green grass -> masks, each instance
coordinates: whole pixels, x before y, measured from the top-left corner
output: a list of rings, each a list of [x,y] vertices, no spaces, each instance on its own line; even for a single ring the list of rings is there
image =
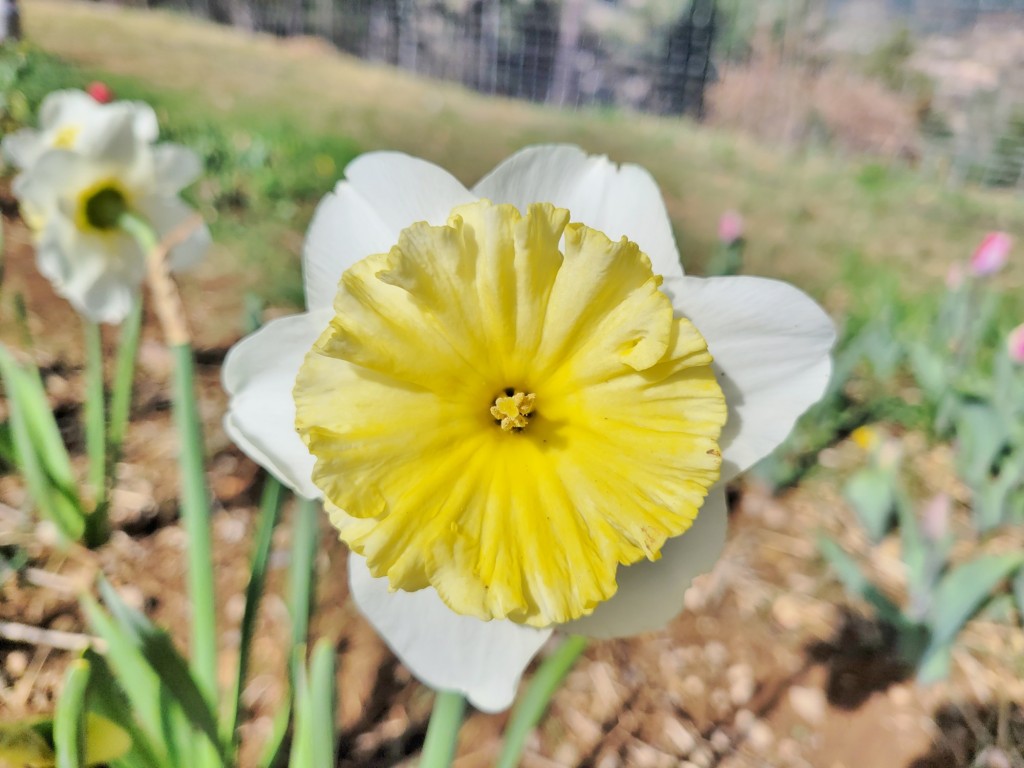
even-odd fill
[[[298,302],[296,256],[313,201],[331,187],[353,147],[402,149],[442,164],[470,184],[510,152],[530,142],[569,141],[621,161],[635,161],[651,169],[664,191],[687,269],[698,273],[714,249],[716,224],[721,211],[735,207],[744,213],[748,229],[747,271],[791,280],[813,292],[838,314],[852,307],[881,273],[894,276],[909,293],[940,285],[950,263],[966,259],[985,232],[992,229],[1024,230],[1024,206],[1008,193],[945,190],[921,181],[913,171],[885,167],[869,161],[845,162],[823,154],[791,155],[684,121],[618,112],[560,112],[534,105],[478,95],[457,86],[425,80],[337,53],[321,42],[307,39],[287,41],[245,34],[168,13],[45,0],[35,0],[24,9],[27,38],[69,64],[64,73],[78,84],[99,76],[112,84],[120,96],[145,98],[157,105],[168,135],[205,151],[214,181],[201,183],[195,195],[206,213],[216,213],[215,232],[247,268],[257,267],[250,284],[277,304]],[[1024,269],[1018,264],[1000,278],[1006,289],[1018,292],[1024,282]],[[232,195],[242,196],[238,211],[231,211]],[[230,157],[219,167],[218,154],[226,147]],[[208,152],[204,141],[217,136]]]

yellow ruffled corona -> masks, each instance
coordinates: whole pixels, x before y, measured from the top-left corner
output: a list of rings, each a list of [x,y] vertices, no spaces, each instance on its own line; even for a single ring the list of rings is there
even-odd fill
[[[445,227],[418,223],[405,229],[389,253],[369,256],[344,273],[334,305],[335,317],[305,359],[295,383],[296,426],[317,462],[313,476],[342,539],[396,590],[434,589],[453,611],[483,619],[501,618],[540,627],[580,618],[615,593],[617,566],[659,557],[664,542],[687,531],[719,473],[721,458],[717,442],[727,412],[704,339],[687,319],[676,317],[648,258],[629,240],[612,241],[602,233],[570,220],[569,212],[543,203],[522,214],[512,206],[480,201],[454,209]]]

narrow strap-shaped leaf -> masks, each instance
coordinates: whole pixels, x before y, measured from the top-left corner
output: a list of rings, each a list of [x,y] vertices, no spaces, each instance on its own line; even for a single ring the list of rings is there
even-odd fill
[[[110,535],[109,518],[106,423],[102,337],[98,323],[86,321],[86,389],[85,408],[86,446],[89,463],[88,481],[93,494],[94,507],[86,518],[85,543],[89,548],[97,547],[106,542]]]
[[[313,768],[332,768],[336,765],[335,754],[335,659],[333,646],[326,639],[320,639],[314,647],[310,664],[309,696],[311,708],[308,716],[311,723],[311,755]]]
[[[69,665],[55,711],[53,734],[57,768],[84,768],[86,764],[85,700],[90,674],[90,667],[87,661],[78,658]]]
[[[126,732],[131,742],[129,753],[118,759],[134,766],[144,766],[148,768],[174,768],[155,747],[149,734],[140,726],[125,690],[133,688],[141,681],[137,678],[126,678],[124,686],[120,685],[106,659],[94,650],[89,649],[84,652],[84,659],[89,662],[91,670],[89,686],[88,709],[108,719]]]
[[[158,677],[161,683],[170,693],[192,725],[206,736],[217,751],[222,763],[224,757],[215,717],[207,700],[190,673],[188,664],[175,648],[169,635],[163,630],[153,625],[145,615],[129,607],[106,580],[101,580],[99,587],[104,601],[118,625]]]
[[[530,733],[547,710],[552,696],[587,646],[587,639],[581,636],[570,636],[564,640],[559,648],[544,661],[515,707],[505,731],[502,748],[497,764],[498,768],[514,768],[520,763],[522,751]]]
[[[881,619],[896,626],[903,624],[904,620],[898,606],[889,599],[873,584],[865,576],[856,562],[831,539],[820,535],[818,541],[819,549],[847,590],[870,603]]]
[[[54,484],[35,441],[27,414],[33,407],[29,401],[33,398],[34,388],[29,385],[30,376],[18,366],[5,348],[0,344],[0,374],[4,381],[9,405],[11,438],[19,469],[25,480],[29,493],[42,515],[55,524],[62,535],[70,541],[80,541],[85,529],[84,513],[76,494],[69,494],[67,489]],[[66,450],[61,443],[61,450]]]
[[[60,491],[77,502],[77,494],[75,490],[76,479],[68,453],[48,400],[39,370],[32,364],[27,370],[23,370],[20,387],[25,416],[34,442],[50,479]]]
[[[978,611],[991,596],[996,587],[1024,565],[1024,552],[994,555],[983,555],[948,572],[940,581],[936,589],[929,623],[932,634],[931,648],[945,646],[951,642],[970,618]]]
[[[278,519],[283,495],[283,487],[277,480],[268,475],[265,480],[260,507],[259,526],[254,540],[250,568],[250,577],[246,592],[245,607],[240,629],[239,653],[234,686],[228,704],[230,711],[225,721],[222,737],[226,744],[235,744],[235,733],[239,716],[241,696],[248,672],[248,664],[257,617],[263,594],[274,529]]]
[[[271,731],[257,761],[258,768],[273,768],[278,765],[282,757],[282,750],[289,723],[291,718],[293,704],[289,698],[281,703],[273,721]]]
[[[110,449],[110,465],[107,470],[112,472],[114,463],[119,459],[129,419],[136,364],[143,314],[143,301],[141,295],[136,298],[135,304],[130,314],[121,327],[121,335],[116,360],[111,392],[108,440]]]
[[[422,751],[420,764],[421,768],[449,768],[455,755],[460,731],[467,702],[465,696],[455,691],[437,691]]]
[[[86,595],[79,599],[92,631],[106,642],[107,650],[104,657],[119,680],[125,681],[122,688],[138,721],[152,743],[159,746],[161,752],[169,757],[170,735],[165,727],[165,714],[161,694],[161,682],[157,674],[148,664],[130,633],[124,631],[111,615],[90,596]]]
[[[300,645],[293,648],[292,684],[295,714],[295,721],[289,762],[289,766],[299,766],[314,768],[313,757],[313,730],[312,715],[313,703],[311,697],[307,670],[302,661],[305,656],[305,647]]]

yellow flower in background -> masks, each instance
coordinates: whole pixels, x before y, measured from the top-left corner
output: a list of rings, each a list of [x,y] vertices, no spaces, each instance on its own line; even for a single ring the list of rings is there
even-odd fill
[[[554,630],[599,637],[621,637],[661,628],[682,610],[691,579],[713,567],[726,541],[725,483],[778,446],[827,385],[834,328],[826,314],[808,296],[781,282],[748,277],[701,279],[684,275],[660,191],[648,172],[563,145],[523,149],[470,189],[431,163],[396,153],[367,153],[348,165],[344,180],[321,202],[307,235],[303,263],[308,312],[275,320],[234,346],[222,373],[230,401],[224,429],[247,454],[304,497],[321,498],[352,551],[348,559],[350,592],[360,609],[413,674],[433,688],[464,692],[483,711],[507,708],[523,671]]]
[[[312,475],[343,538],[392,589],[419,590],[430,584],[453,611],[483,619],[507,619],[540,627],[581,618],[615,593],[617,566],[658,558],[665,540],[687,531],[720,472],[717,439],[727,413],[704,340],[688,319],[673,316],[672,304],[638,245],[570,221],[570,212],[547,204],[532,204],[523,216],[515,207],[482,201],[455,208],[445,227],[419,223],[401,231],[396,248],[360,261],[343,275],[332,321],[300,368],[295,388],[298,430],[318,461]]]
[[[879,427],[870,425],[861,425],[853,430],[850,434],[851,440],[860,448],[865,451],[870,451],[879,445],[885,436],[883,432]]]

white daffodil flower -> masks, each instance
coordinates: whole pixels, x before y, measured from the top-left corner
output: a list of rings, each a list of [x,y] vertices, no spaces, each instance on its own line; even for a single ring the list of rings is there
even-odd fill
[[[39,128],[24,128],[3,137],[2,148],[6,157],[19,171],[31,167],[47,150],[60,149],[73,151],[86,156],[96,155],[104,150],[111,132],[128,115],[134,137],[145,144],[156,142],[159,130],[156,116],[152,108],[143,102],[125,101],[102,103],[84,91],[70,89],[52,92],[45,97],[39,109]]]
[[[139,139],[137,113],[123,109],[91,127],[88,153],[69,149],[47,149],[15,180],[13,188],[36,244],[38,269],[52,282],[57,292],[69,300],[81,314],[96,322],[118,323],[130,312],[145,274],[145,256],[136,240],[119,227],[119,219],[126,212],[146,220],[161,239],[181,225],[193,212],[177,195],[200,176],[202,163],[191,150],[172,144],[153,145]],[[202,257],[211,242],[208,230],[201,225],[169,254],[169,267],[175,271],[193,265]]]
[[[829,377],[834,325],[815,301],[783,282],[747,277],[702,279],[684,276],[663,200],[651,175],[635,165],[620,166],[567,145],[521,150],[469,190],[441,168],[398,153],[372,153],[353,160],[335,191],[321,202],[306,238],[303,266],[308,312],[273,321],[232,348],[222,371],[230,402],[224,428],[244,451],[303,497],[322,498],[333,523],[349,546],[350,590],[361,610],[414,675],[433,688],[460,691],[485,712],[506,709],[530,660],[554,630],[609,639],[659,629],[680,612],[692,578],[710,569],[725,546],[727,515],[723,484],[780,445],[800,415],[822,395]]]

